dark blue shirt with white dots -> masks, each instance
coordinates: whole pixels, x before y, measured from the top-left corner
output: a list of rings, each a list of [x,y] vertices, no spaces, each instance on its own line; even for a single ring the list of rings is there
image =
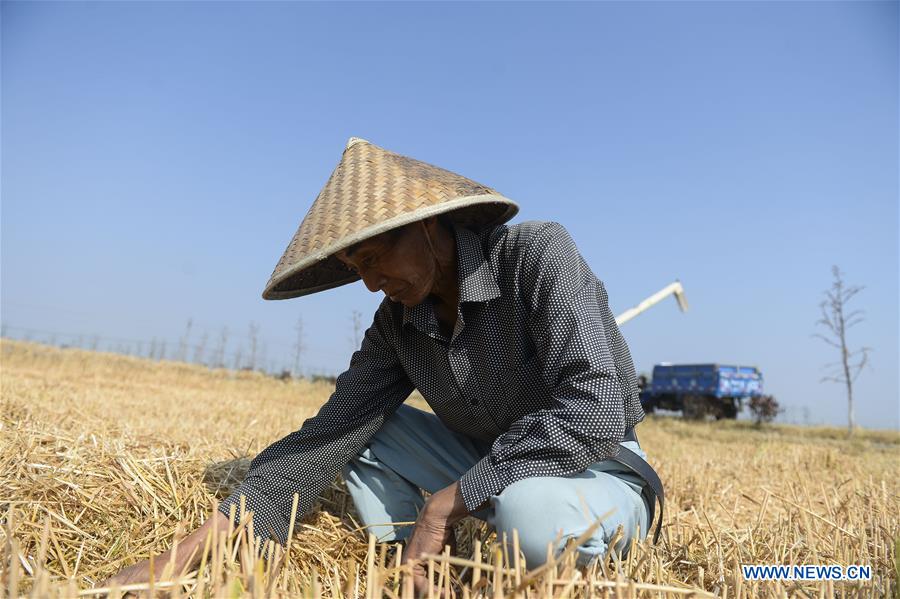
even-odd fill
[[[607,292],[579,252],[568,232],[558,222],[530,222],[496,227],[479,233],[456,227],[459,291],[457,322],[450,338],[442,333],[430,299],[410,309],[385,297],[348,369],[337,378],[335,391],[316,416],[305,421],[301,428],[266,448],[254,459],[243,483],[219,508],[225,516],[244,494],[246,509],[253,511],[254,534],[286,543],[294,493],[299,495],[297,519],[312,509],[315,499],[416,388],[448,428],[491,444],[491,450],[459,480],[465,505],[471,512],[515,481],[538,476],[568,476],[615,455],[625,432],[643,419],[632,358],[608,305]]]

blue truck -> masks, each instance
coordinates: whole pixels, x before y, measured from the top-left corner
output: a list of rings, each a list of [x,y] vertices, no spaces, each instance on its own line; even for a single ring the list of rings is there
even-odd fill
[[[685,418],[700,419],[712,414],[717,420],[723,418],[736,418],[745,400],[763,394],[763,374],[755,367],[714,364],[663,364],[654,366],[652,377],[649,381],[643,376],[639,378],[641,404],[646,413],[651,413],[657,409],[681,411]]]

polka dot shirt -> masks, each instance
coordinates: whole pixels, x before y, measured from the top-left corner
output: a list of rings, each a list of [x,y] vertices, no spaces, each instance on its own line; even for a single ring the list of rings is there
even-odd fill
[[[219,508],[226,516],[232,503],[239,512],[241,494],[253,514],[255,534],[286,542],[294,493],[299,495],[298,519],[312,508],[314,500],[416,388],[449,429],[492,443],[491,450],[460,479],[460,490],[470,512],[517,480],[539,476],[565,476],[583,471],[591,464],[614,456],[626,430],[643,420],[633,362],[611,312],[604,287],[588,266],[567,231],[558,222],[530,222],[500,226],[478,233],[456,227],[459,288],[457,323],[450,338],[441,332],[430,298],[410,309],[385,297],[347,370],[337,378],[335,391],[316,416],[305,421],[301,428],[269,446],[254,459],[243,483]]]

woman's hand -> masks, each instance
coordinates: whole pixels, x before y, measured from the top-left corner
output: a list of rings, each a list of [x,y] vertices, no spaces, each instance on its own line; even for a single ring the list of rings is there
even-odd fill
[[[116,586],[120,587],[131,584],[141,584],[148,583],[150,579],[150,560],[146,559],[123,569],[113,576],[99,584],[100,587],[109,588]],[[155,561],[154,562],[154,576],[157,580],[161,571],[160,565],[164,566],[168,561]],[[163,558],[165,554],[159,557]]]
[[[414,586],[418,596],[428,591],[429,582],[425,564],[417,561],[423,554],[440,554],[446,544],[451,544],[453,537],[453,525],[468,514],[460,492],[458,483],[455,482],[449,486],[435,493],[427,500],[423,509],[420,513],[404,553],[403,563],[414,562],[413,571]]]
[[[177,550],[174,559],[174,576],[186,571],[200,562],[201,554],[206,537],[214,525],[221,534],[226,533],[229,527],[228,519],[217,511],[212,514],[200,527],[178,543]],[[123,569],[111,577],[103,581],[99,586],[105,588],[135,584],[145,584],[150,582],[150,560],[146,559]],[[159,580],[162,573],[172,559],[172,549],[154,558],[154,579]]]

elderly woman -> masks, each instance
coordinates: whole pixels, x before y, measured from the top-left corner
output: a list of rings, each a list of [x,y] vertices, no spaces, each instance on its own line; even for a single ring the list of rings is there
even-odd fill
[[[624,534],[615,549],[624,554],[635,535],[645,535],[663,490],[632,430],[643,418],[632,359],[609,309],[606,292],[563,227],[550,221],[503,225],[518,212],[517,205],[493,190],[448,171],[398,155],[354,137],[284,253],[262,296],[267,299],[287,299],[325,290],[361,279],[370,291],[386,295],[328,402],[295,432],[269,446],[254,459],[243,483],[205,524],[180,544],[176,562],[185,566],[211,526],[227,527],[226,515],[244,499],[258,536],[286,543],[294,495],[298,497],[298,517],[310,511],[318,495],[342,471],[361,518],[382,541],[405,541],[407,561],[425,553],[438,553],[451,538],[453,524],[469,514],[487,521],[501,535],[517,529],[527,566],[538,566],[570,539],[578,538],[602,517],[593,534],[576,549],[583,564],[606,553],[619,525]],[[138,564],[114,577],[120,583],[146,579],[146,564]],[[417,388],[435,414],[402,405]],[[413,521],[414,527],[389,524]],[[419,571],[417,587],[426,584]]]

